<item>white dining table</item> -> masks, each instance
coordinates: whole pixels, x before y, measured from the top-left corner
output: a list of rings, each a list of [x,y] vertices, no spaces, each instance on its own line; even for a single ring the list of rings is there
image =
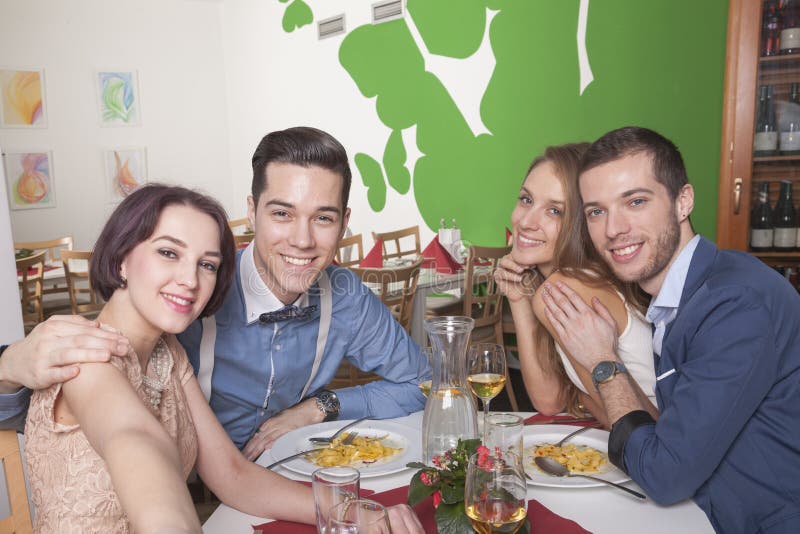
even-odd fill
[[[714,533],[713,529],[704,512],[693,501],[688,500],[666,507],[657,505],[651,500],[641,501],[613,488],[607,486],[579,488],[529,486],[527,497],[538,501],[553,512],[576,522],[585,529],[596,534],[670,534],[681,532],[695,534]],[[203,525],[203,532],[210,534],[252,533],[252,526],[262,524],[270,519],[244,514],[222,503]],[[407,485],[414,471],[408,469],[397,473],[361,479],[361,487],[379,492]],[[391,420],[407,427],[421,440],[422,411],[405,417]],[[275,471],[295,480],[309,481],[309,477],[301,475],[279,466]],[[270,451],[266,451],[256,460],[259,465],[265,466],[274,461]],[[642,490],[633,482],[626,482],[627,487]],[[535,516],[531,522],[536,533]],[[520,413],[525,418],[532,413]]]

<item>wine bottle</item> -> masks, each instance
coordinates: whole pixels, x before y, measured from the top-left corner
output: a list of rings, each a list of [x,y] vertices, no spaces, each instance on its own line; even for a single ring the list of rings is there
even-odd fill
[[[761,51],[761,56],[774,56],[780,54],[780,34],[782,30],[782,20],[778,0],[766,0],[764,4],[764,10],[762,18]]]
[[[778,145],[778,134],[776,126],[775,114],[772,100],[773,88],[771,85],[760,86],[759,93],[759,102],[756,123],[756,129],[754,139],[754,156],[758,157],[771,156],[776,154]]]
[[[792,54],[800,52],[800,0],[786,0],[782,8],[781,16],[783,27],[780,36],[780,54]]]
[[[791,84],[790,94],[790,98],[784,109],[782,120],[784,130],[780,134],[780,152],[784,155],[796,155],[800,154],[800,94],[800,85],[796,82]]]
[[[759,187],[758,198],[756,203],[751,210],[750,225],[750,247],[753,252],[763,252],[772,249],[774,235],[772,210],[769,201],[769,182],[760,182]]]
[[[792,182],[789,180],[782,180],[781,183],[780,195],[774,211],[774,238],[773,242],[775,250],[780,251],[791,251],[796,247],[797,241],[797,218],[795,209],[792,200]]]

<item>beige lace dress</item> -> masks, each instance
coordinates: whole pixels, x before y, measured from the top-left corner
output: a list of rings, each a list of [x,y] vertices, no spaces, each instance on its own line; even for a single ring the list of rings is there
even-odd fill
[[[54,404],[61,390],[61,384],[33,393],[25,429],[25,451],[35,513],[34,531],[44,533],[131,533],[131,527],[117,497],[104,461],[91,446],[78,425],[66,426],[54,421]],[[137,356],[132,352],[126,357],[113,357],[111,363],[125,374],[143,402],[160,421],[178,447],[185,477],[190,473],[197,457],[197,436],[182,387],[192,376],[193,371],[185,352],[173,335],[164,335],[155,346],[144,377]]]

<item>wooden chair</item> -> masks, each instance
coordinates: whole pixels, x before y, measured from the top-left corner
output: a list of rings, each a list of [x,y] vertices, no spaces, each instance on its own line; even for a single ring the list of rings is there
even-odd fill
[[[67,236],[50,240],[31,242],[14,242],[15,249],[28,249],[36,251],[44,250],[47,252],[46,263],[52,265],[56,265],[60,264],[61,258],[60,253],[64,250],[73,250],[73,240],[72,236]],[[68,289],[66,284],[52,283],[44,282],[42,290],[42,295],[63,294],[64,299],[61,304],[65,304],[68,296]]]
[[[32,526],[30,510],[22,462],[22,456],[16,431],[10,430],[0,430],[0,457],[2,461],[10,509],[10,516],[0,519],[0,533],[26,534],[32,532]]]
[[[228,225],[234,234],[243,233],[252,233],[252,229],[250,228],[249,219],[246,217],[242,218],[234,219],[228,221]]]
[[[395,258],[412,257],[418,256],[421,252],[420,242],[419,225],[389,232],[372,234],[375,241],[379,239],[383,239],[383,261]],[[405,244],[409,248],[403,248]],[[413,240],[413,247],[410,246]]]
[[[351,269],[366,284],[373,287],[379,295],[382,302],[386,305],[403,328],[409,331],[411,314],[421,265],[423,260],[420,256],[412,265],[396,269],[356,268]],[[327,387],[333,389],[359,385],[380,379],[378,375],[362,371],[347,361],[343,360],[332,381]]]
[[[342,238],[338,243],[336,251],[335,261],[339,266],[346,267],[357,266],[362,261],[364,256],[362,234],[355,234],[348,237]],[[352,252],[356,252],[355,256]]]
[[[254,239],[255,235],[254,233],[250,233],[246,234],[237,234],[233,235],[235,244],[237,249],[246,247],[250,242]]]
[[[497,343],[504,346],[503,331],[503,297],[494,279],[493,273],[502,257],[511,252],[511,247],[484,247],[470,246],[466,264],[464,301],[463,314],[474,319],[475,325],[470,337],[470,343],[485,342]],[[505,386],[514,412],[518,410],[518,405],[510,379],[507,377]]]
[[[16,260],[16,266],[18,273],[18,279],[20,291],[22,310],[23,323],[35,325],[42,321],[44,317],[42,304],[43,286],[43,276],[47,251],[43,250],[30,256]]]
[[[77,315],[85,315],[93,319],[105,305],[93,290],[89,277],[88,264],[92,251],[85,250],[65,250],[60,253],[64,267],[65,275],[69,291],[71,312]],[[78,261],[86,262],[82,266]]]

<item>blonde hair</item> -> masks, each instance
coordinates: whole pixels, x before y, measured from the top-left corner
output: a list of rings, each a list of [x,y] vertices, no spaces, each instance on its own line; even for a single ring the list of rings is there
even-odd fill
[[[592,243],[581,207],[582,203],[579,192],[578,179],[582,159],[590,144],[584,142],[547,147],[542,154],[533,160],[526,173],[526,177],[538,166],[549,161],[554,167],[555,175],[561,184],[565,199],[561,226],[554,248],[553,268],[592,287],[610,287],[622,294],[627,302],[641,313],[645,312],[647,304],[646,296],[638,285],[619,281],[602,259]],[[569,379],[557,352],[554,339],[545,328],[537,328],[534,333],[534,345],[543,367],[546,371],[557,375],[565,393],[567,411],[575,415],[581,414],[579,390]],[[536,277],[534,283],[537,288],[543,280],[542,274],[535,270]]]

